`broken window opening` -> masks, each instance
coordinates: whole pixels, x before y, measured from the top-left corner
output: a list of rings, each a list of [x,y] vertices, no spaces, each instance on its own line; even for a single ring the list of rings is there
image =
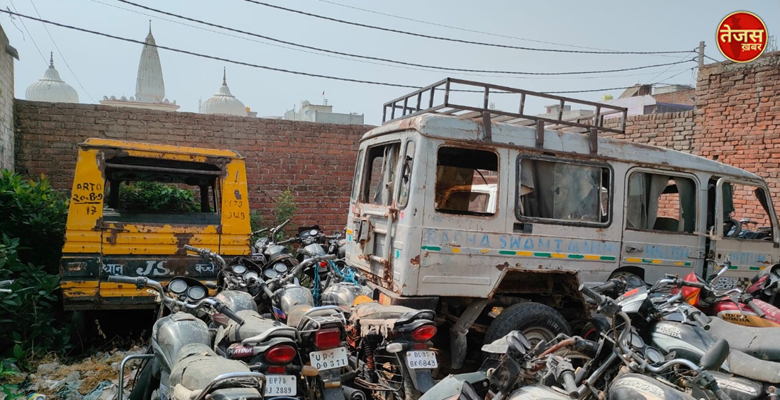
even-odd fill
[[[106,161],[105,167],[104,220],[111,222],[144,223],[220,224],[219,207],[219,178],[222,174],[221,168],[214,164],[133,157],[115,157]]]
[[[451,147],[442,147],[438,150],[437,157],[436,184],[435,189],[435,209],[440,212],[454,214],[481,216],[496,215],[496,201],[498,190],[498,157],[496,153],[480,150]]]
[[[766,194],[763,188],[754,186],[728,182],[724,182],[722,186],[723,204],[723,234],[725,238],[755,240],[773,240],[773,229]]]
[[[388,206],[391,205],[394,188],[396,183],[394,175],[399,156],[400,142],[395,142],[388,144],[369,148],[366,160],[367,170],[366,168],[362,185],[363,189],[361,198],[361,202],[378,205]]]
[[[516,212],[518,220],[533,218],[578,222],[604,225],[610,222],[610,207],[611,173],[609,168],[577,163],[558,161],[549,161],[527,158],[520,160],[519,178],[517,185],[517,203]]]
[[[696,228],[696,184],[692,179],[683,177],[639,172],[635,172],[629,176],[626,210],[626,225],[628,229],[686,233],[693,233]]]

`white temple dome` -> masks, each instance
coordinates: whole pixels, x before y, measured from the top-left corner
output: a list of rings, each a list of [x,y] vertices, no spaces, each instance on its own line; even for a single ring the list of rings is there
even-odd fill
[[[232,95],[226,82],[225,72],[223,70],[223,82],[218,92],[204,102],[201,107],[201,112],[205,114],[215,114],[241,116],[247,116],[247,111],[245,106],[242,102]]]
[[[54,68],[53,61],[53,53],[52,53],[49,67],[45,72],[43,77],[29,86],[26,91],[25,98],[32,101],[60,102],[67,103],[78,103],[79,99],[76,91],[73,87],[62,81],[57,70]]]

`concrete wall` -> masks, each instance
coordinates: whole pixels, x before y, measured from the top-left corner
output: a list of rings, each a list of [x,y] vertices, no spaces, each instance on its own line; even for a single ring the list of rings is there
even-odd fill
[[[0,169],[14,169],[14,115],[13,111],[14,89],[14,56],[15,50],[10,46],[9,41],[1,26],[0,29]]]
[[[47,103],[15,100],[18,127],[16,168],[18,172],[34,175],[45,174],[51,178],[54,188],[70,190],[77,156],[77,144],[91,137],[175,144],[199,147],[225,148],[235,150],[246,158],[251,207],[261,212],[266,221],[272,220],[273,201],[280,192],[289,188],[293,191],[298,207],[299,223],[318,223],[329,232],[342,229],[347,221],[348,200],[357,152],[357,141],[370,127],[351,125],[334,125],[292,121],[157,111],[82,104]]]

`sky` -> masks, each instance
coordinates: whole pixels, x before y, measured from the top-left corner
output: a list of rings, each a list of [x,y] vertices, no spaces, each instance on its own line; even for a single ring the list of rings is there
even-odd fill
[[[780,1],[638,1],[468,1],[456,1],[262,0],[267,3],[353,22],[454,39],[548,49],[585,50],[589,48],[624,51],[692,51],[702,40],[706,42],[705,64],[724,60],[715,43],[717,25],[730,12],[747,9],[762,18],[770,34],[780,43]],[[0,7],[65,24],[143,41],[151,23],[156,44],[252,64],[345,78],[424,86],[449,76],[543,92],[616,88],[642,83],[695,85],[696,62],[640,70],[590,75],[560,76],[515,76],[438,71],[325,55],[162,15],[114,0],[0,0]],[[291,42],[343,52],[415,63],[468,69],[539,72],[587,71],[636,67],[695,59],[695,53],[654,55],[606,55],[528,51],[440,41],[346,25],[255,4],[245,0],[131,0],[136,3],[175,14]],[[366,124],[381,124],[383,103],[414,90],[295,75],[182,54],[159,49],[167,98],[182,106],[179,111],[198,112],[199,99],[204,101],[219,90],[224,66],[230,91],[259,116],[280,116],[305,100],[321,105],[324,96],[335,112],[364,114]],[[61,78],[77,89],[81,103],[96,103],[105,96],[134,96],[136,75],[142,46],[53,26],[44,27],[42,23],[0,14],[0,23],[21,57],[15,64],[15,95],[23,100],[26,88],[44,75],[51,50]],[[622,88],[564,95],[597,102],[608,94],[618,98]],[[533,113],[542,113],[548,101],[540,100],[527,104]],[[515,109],[508,99],[495,99],[497,109]]]

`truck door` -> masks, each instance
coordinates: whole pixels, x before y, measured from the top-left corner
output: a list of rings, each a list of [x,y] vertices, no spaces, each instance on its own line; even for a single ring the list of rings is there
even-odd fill
[[[747,284],[747,280],[764,268],[778,262],[778,227],[775,213],[768,195],[768,189],[763,185],[741,181],[731,178],[720,178],[715,185],[716,196],[715,221],[711,231],[711,252],[716,262],[723,263],[728,256],[732,271],[727,272],[718,283],[718,287],[724,288]]]
[[[393,245],[394,222],[397,221],[397,212],[396,199],[400,183],[402,142],[396,141],[367,148],[356,208],[353,215],[354,238],[363,262],[357,264],[366,267],[370,273],[381,278],[382,282],[389,285],[393,280],[391,265],[392,261],[391,249]]]
[[[621,254],[621,267],[638,267],[644,270],[645,280],[652,283],[667,273],[686,275],[692,271],[701,274],[704,262],[704,236],[696,234],[697,218],[698,181],[694,175],[671,173],[665,171],[641,169],[631,169],[628,174],[626,192],[624,232]]]

